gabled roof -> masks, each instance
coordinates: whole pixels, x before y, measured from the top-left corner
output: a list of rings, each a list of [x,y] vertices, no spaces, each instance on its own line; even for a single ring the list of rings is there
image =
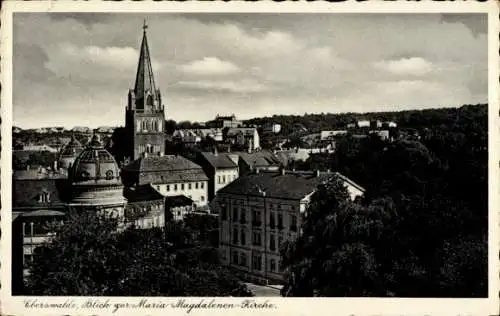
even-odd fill
[[[300,200],[314,191],[318,185],[326,181],[332,174],[326,174],[318,176],[312,173],[290,172],[283,174],[275,172],[260,172],[240,177],[218,191],[220,193],[244,195],[262,196],[262,192],[265,192],[265,196],[274,198]]]
[[[314,192],[319,184],[325,183],[330,180],[335,176],[339,177],[343,181],[352,186],[364,192],[363,188],[348,178],[338,173],[321,173],[298,171],[287,171],[283,174],[279,172],[270,172],[262,171],[262,172],[250,174],[237,179],[218,191],[220,194],[227,194],[263,196],[264,191],[266,197],[285,199],[299,200]]]
[[[235,152],[245,164],[251,167],[261,167],[280,166],[281,162],[278,157],[277,157],[270,151],[263,150],[261,151],[255,151],[251,153],[245,152]]]
[[[127,188],[124,191],[124,196],[129,203],[140,202],[150,201],[157,200],[161,200],[165,197],[157,191],[150,185],[142,185],[137,187]]]
[[[61,193],[59,189],[66,184],[61,181],[66,181],[59,179],[48,179],[39,179],[19,180],[13,179],[12,196],[12,207],[17,208],[28,207],[26,208],[37,207],[46,207],[61,206],[64,204],[61,198]],[[43,193],[47,193],[49,197],[49,202],[45,203],[40,203],[39,195]]]
[[[171,207],[188,206],[193,205],[193,200],[183,195],[179,195],[175,196],[169,196],[165,198],[165,204],[167,207]]]
[[[123,168],[124,178],[134,178],[136,182],[140,185],[152,183],[176,183],[202,181],[207,181],[208,179],[201,167],[193,162],[181,156],[175,155],[166,155],[164,156],[155,156],[139,158]]]
[[[226,155],[224,154],[218,154],[216,155],[212,153],[208,152],[201,152],[200,154],[213,168],[218,169],[223,169],[238,168],[238,165]]]

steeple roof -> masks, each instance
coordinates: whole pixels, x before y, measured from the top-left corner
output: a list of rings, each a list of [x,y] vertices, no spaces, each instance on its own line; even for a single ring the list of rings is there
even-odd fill
[[[152,67],[147,39],[146,31],[147,27],[146,23],[144,21],[143,32],[143,36],[140,51],[140,53],[137,71],[135,83],[134,92],[137,98],[143,98],[148,90],[153,96],[156,92],[156,87],[155,85]]]

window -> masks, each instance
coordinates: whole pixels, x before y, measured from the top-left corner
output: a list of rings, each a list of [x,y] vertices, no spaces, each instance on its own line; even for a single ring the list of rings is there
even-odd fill
[[[283,237],[284,236],[280,235],[278,237],[278,247],[281,248],[283,241]]]
[[[205,197],[204,196],[200,196],[202,197],[200,198],[202,202],[205,201]]]
[[[274,229],[276,225],[275,224],[275,214],[274,212],[270,212],[269,225],[271,229]]]
[[[252,269],[257,270],[261,270],[262,268],[262,256],[259,254],[253,254],[252,259]]]
[[[269,239],[270,245],[270,247],[269,247],[271,251],[276,251],[275,237],[272,233],[270,236],[270,241]]]
[[[232,256],[232,263],[234,264],[238,264],[238,253],[237,251],[233,251]]]
[[[195,188],[198,189],[199,185],[199,184],[197,181],[195,184]]]
[[[290,226],[290,230],[293,231],[297,231],[297,216],[295,215],[290,215],[290,222],[291,222]]]
[[[262,244],[261,237],[261,233],[256,231],[254,231],[253,234],[253,245],[256,246],[261,246]]]
[[[156,187],[158,192],[159,190],[160,192],[161,187],[160,189],[160,185],[157,185]]]
[[[252,225],[258,227],[260,227],[262,223],[261,222],[261,212],[259,211],[254,210],[252,214],[253,214]]]
[[[223,221],[227,220],[227,209],[226,207],[222,207],[222,211],[221,209],[222,212],[221,217]]]
[[[33,259],[33,256],[31,255],[24,255],[24,266],[26,267],[30,267],[28,266],[32,263]]]
[[[270,259],[270,269],[268,269],[272,272],[275,272],[276,270],[276,260],[274,259]]]
[[[246,214],[244,209],[241,209],[240,216],[240,223],[242,224],[246,224]]]
[[[217,183],[220,184],[221,184],[221,176],[217,176],[219,177],[216,179],[218,179]]]
[[[185,186],[183,182],[181,185],[181,190],[184,190],[185,188]]]
[[[204,187],[204,182],[201,182],[200,185],[201,189],[205,188]]]
[[[246,267],[247,267],[247,257],[246,253],[241,252],[240,255],[240,265]]]
[[[105,174],[106,174],[106,180],[112,180],[113,178],[113,171],[111,170],[107,170]]]
[[[280,213],[278,213],[277,227],[279,230],[283,229],[283,215]]]
[[[233,222],[239,221],[238,220],[238,210],[235,206],[233,209],[233,219],[232,217]]]
[[[233,244],[237,244],[238,242],[238,230],[235,228],[233,228]]]
[[[246,234],[244,229],[242,229],[241,232],[240,241],[242,246],[245,246],[246,244]]]
[[[166,191],[169,192],[170,190],[170,185],[166,185]]]
[[[188,185],[188,190],[191,190],[192,189],[192,185],[190,182]]]
[[[176,184],[174,184],[174,191],[177,191],[178,189],[178,185]]]
[[[224,174],[222,177],[222,183],[225,183],[226,182],[226,178]]]

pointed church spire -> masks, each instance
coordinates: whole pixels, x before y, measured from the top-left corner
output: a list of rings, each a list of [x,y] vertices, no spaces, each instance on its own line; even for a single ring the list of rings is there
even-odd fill
[[[137,108],[145,109],[147,105],[154,106],[154,102],[156,99],[156,94],[157,94],[150,57],[149,49],[147,41],[147,36],[146,31],[147,27],[146,21],[144,21],[143,28],[143,34],[137,71],[134,90],[135,97],[136,103]]]

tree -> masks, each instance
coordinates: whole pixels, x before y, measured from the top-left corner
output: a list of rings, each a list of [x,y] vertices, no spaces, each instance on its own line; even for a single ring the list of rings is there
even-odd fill
[[[97,215],[91,210],[78,212],[71,211],[63,225],[52,227],[55,234],[49,243],[37,248],[37,257],[33,263],[27,285],[28,293],[36,295],[133,296],[253,296],[246,287],[225,268],[219,265],[217,250],[193,242],[181,224],[170,222],[165,229],[154,229],[142,230],[130,227],[123,231],[117,229],[119,224],[116,219]]]
[[[378,266],[376,251],[380,238],[385,232],[385,228],[395,217],[395,212],[391,200],[378,200],[368,207],[356,202],[351,201],[347,190],[340,179],[336,178],[333,181],[319,187],[314,195],[308,208],[303,226],[303,233],[296,241],[286,243],[282,250],[282,266],[287,269],[288,280],[282,291],[283,296],[374,296],[387,295],[384,288]]]

